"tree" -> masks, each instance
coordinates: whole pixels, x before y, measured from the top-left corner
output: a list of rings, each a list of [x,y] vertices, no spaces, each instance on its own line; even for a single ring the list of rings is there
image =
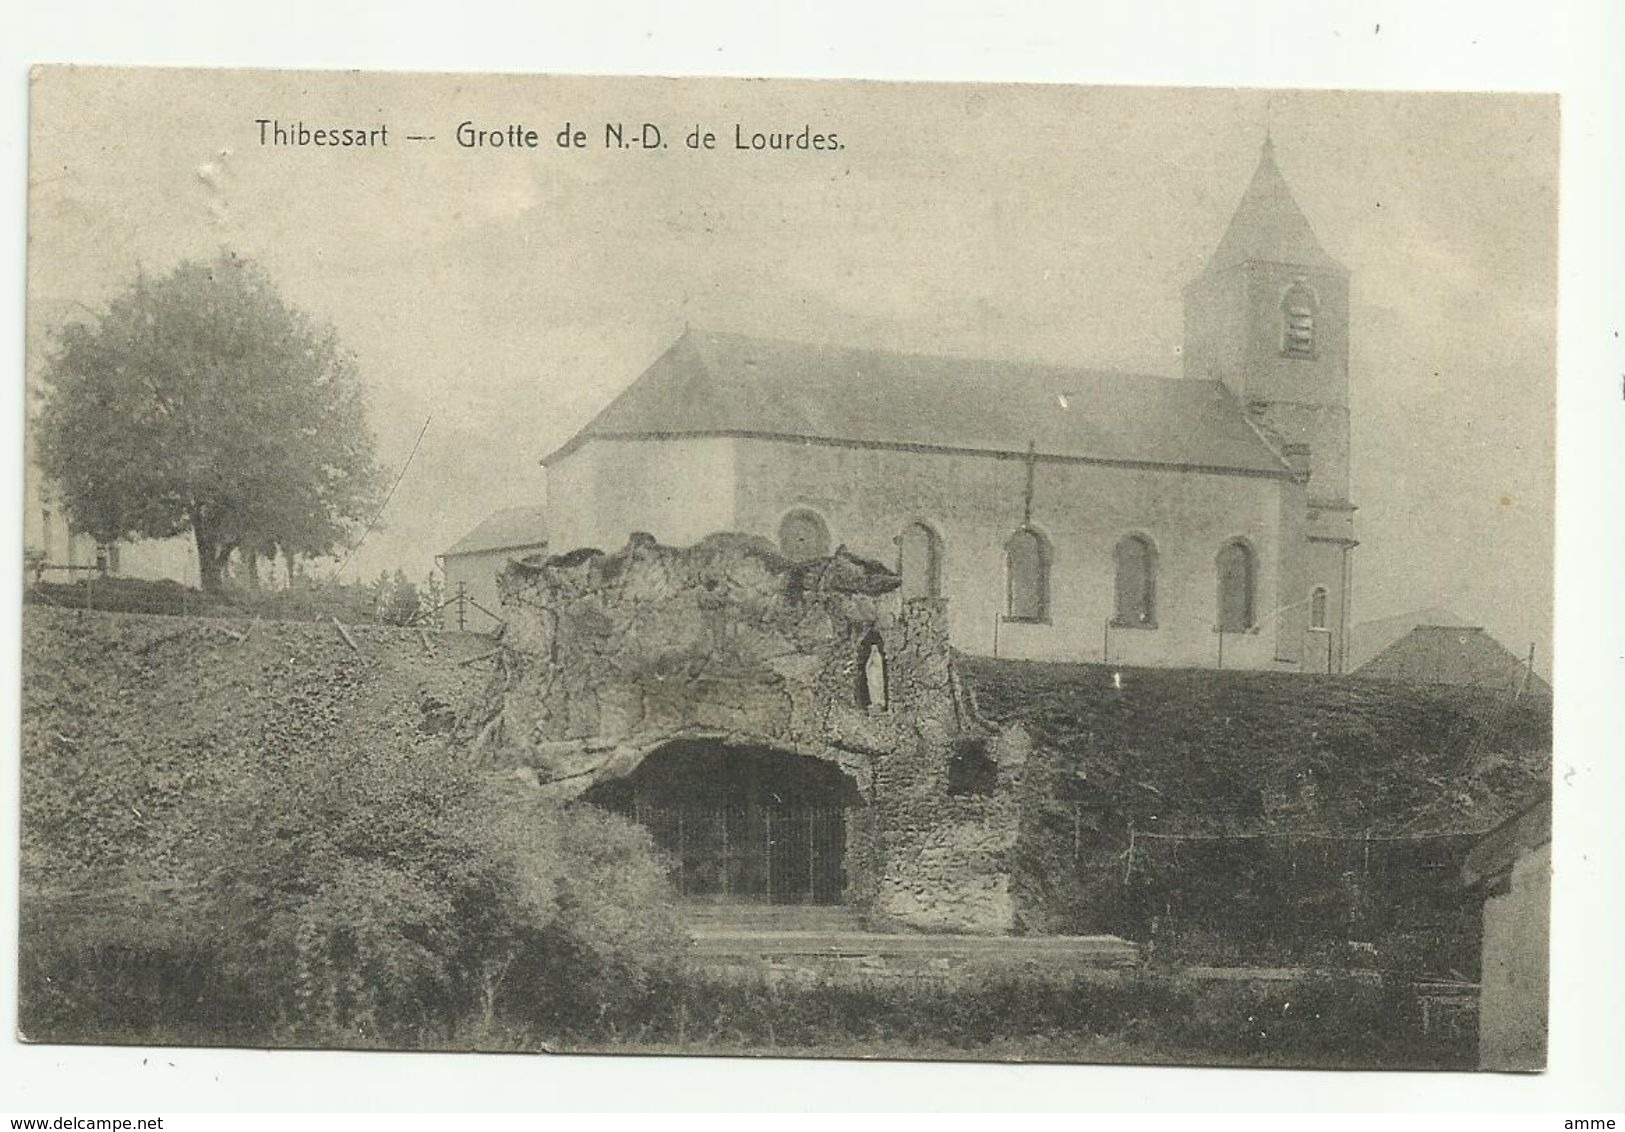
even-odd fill
[[[410,580],[402,569],[398,568],[392,575],[384,570],[370,586],[373,602],[373,619],[381,623],[403,626],[413,624],[417,618],[423,603],[417,585]]]
[[[331,553],[374,508],[380,479],[354,356],[342,349],[333,330],[282,301],[265,272],[228,251],[205,263],[186,261],[159,279],[141,273],[94,322],[65,325],[45,373],[46,399],[38,425],[42,470],[55,484],[73,524],[101,541],[193,535],[204,590],[217,593],[231,554],[318,556]]]

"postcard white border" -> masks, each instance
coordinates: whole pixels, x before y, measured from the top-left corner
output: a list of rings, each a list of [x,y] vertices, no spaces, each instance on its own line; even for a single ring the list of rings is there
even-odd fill
[[[1251,3],[829,2],[790,5],[738,2],[455,3],[282,0],[275,4],[55,0],[18,6],[0,36],[0,168],[6,172],[6,270],[0,274],[0,352],[18,375],[4,409],[3,435],[20,479],[0,500],[4,526],[20,531],[21,396],[28,64],[48,62],[360,69],[714,75],[1332,88],[1556,91],[1563,96],[1557,632],[1557,794],[1551,1071],[1538,1077],[681,1059],[600,1059],[27,1047],[0,1033],[0,1112],[239,1110],[697,1108],[826,1109],[1563,1110],[1577,1115],[1625,1107],[1621,917],[1622,688],[1625,684],[1624,505],[1625,309],[1625,69],[1618,64],[1625,8],[1611,0],[1449,3],[1256,0]],[[5,721],[0,773],[0,1010],[8,1032],[15,1016],[17,652],[21,570],[0,574],[0,719]]]

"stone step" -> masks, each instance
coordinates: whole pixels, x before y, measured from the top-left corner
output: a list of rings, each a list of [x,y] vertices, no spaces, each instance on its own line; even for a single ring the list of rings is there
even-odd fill
[[[743,932],[828,932],[861,931],[865,928],[861,915],[852,908],[836,905],[694,904],[685,904],[681,914],[693,933],[703,935],[728,934]]]
[[[1084,960],[1111,965],[1134,962],[1138,951],[1136,945],[1114,936],[976,936],[941,933],[881,933],[858,931],[764,931],[743,929],[694,932],[694,951],[700,955],[844,957],[866,956],[994,960],[1001,966],[1018,966],[1026,962],[1067,962]]]
[[[785,905],[693,902],[681,909],[692,939],[692,958],[707,968],[737,974],[753,971],[775,978],[794,971],[797,976],[838,982],[886,977],[922,977],[952,981],[972,980],[998,974],[1045,979],[1068,978],[1089,971],[1121,970],[1137,963],[1138,947],[1115,936],[1007,936],[871,929],[857,909],[838,905]]]
[[[945,988],[986,986],[989,979],[1011,979],[1039,984],[1066,984],[1077,979],[1118,978],[1127,975],[1137,964],[1138,950],[1134,944],[1112,936],[1062,937],[975,936],[916,932],[718,930],[694,931],[691,958],[700,968],[723,980],[765,980],[770,984],[792,983],[801,986],[861,986],[906,984]]]

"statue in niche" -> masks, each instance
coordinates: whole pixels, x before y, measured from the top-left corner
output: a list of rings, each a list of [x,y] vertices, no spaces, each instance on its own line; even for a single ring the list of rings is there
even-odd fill
[[[881,643],[877,637],[866,638],[862,675],[862,687],[864,706],[881,709],[887,706],[885,659]]]

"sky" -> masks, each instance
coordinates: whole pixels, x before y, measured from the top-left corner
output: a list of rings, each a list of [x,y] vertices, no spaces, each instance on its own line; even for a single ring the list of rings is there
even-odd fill
[[[1267,129],[1282,171],[1325,248],[1351,270],[1352,498],[1357,505],[1354,621],[1446,607],[1548,668],[1551,643],[1558,102],[1539,96],[333,73],[54,70],[36,76],[31,103],[28,330],[31,377],[63,321],[86,318],[135,275],[229,248],[263,265],[290,301],[334,326],[367,380],[380,458],[397,472],[427,427],[378,528],[350,560],[347,577],[401,567],[423,578],[440,552],[495,508],[544,501],[545,473],[538,463],[640,373],[686,326],[863,346],[1180,374],[1181,288],[1202,269],[1252,173]],[[391,126],[388,148],[352,151],[260,145],[260,118],[344,127]],[[836,133],[844,148],[822,153],[735,151],[734,124],[746,130]],[[534,128],[538,149],[464,149],[451,140],[463,120],[487,129]],[[604,122],[658,123],[667,149],[603,149]],[[715,151],[689,151],[682,139],[696,124],[718,135]],[[588,147],[562,151],[552,139],[567,122],[586,132]]]

